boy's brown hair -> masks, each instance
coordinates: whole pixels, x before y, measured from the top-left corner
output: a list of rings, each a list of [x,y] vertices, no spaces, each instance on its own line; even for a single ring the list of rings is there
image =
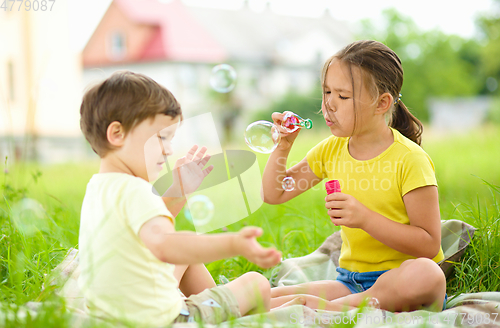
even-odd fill
[[[129,71],[117,71],[105,80],[91,87],[85,92],[80,109],[81,118],[80,123],[81,130],[94,151],[102,158],[110,151],[115,149],[107,140],[107,128],[114,121],[120,122],[124,129],[125,135],[144,120],[153,118],[158,114],[164,114],[174,118],[182,114],[180,105],[170,91],[147,76]]]

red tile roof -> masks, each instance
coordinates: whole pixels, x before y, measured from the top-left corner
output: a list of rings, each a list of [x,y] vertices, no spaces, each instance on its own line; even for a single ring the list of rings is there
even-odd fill
[[[227,54],[224,48],[202,27],[181,2],[180,0],[174,0],[167,3],[163,3],[157,0],[114,0],[120,9],[135,23],[158,26],[158,28],[150,42],[145,47],[141,60],[161,59],[197,62],[222,62],[227,58]]]

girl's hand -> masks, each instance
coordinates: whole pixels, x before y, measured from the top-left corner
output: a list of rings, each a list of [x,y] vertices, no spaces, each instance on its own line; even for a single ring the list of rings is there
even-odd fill
[[[332,193],[325,198],[326,203],[325,206],[328,210],[328,214],[332,222],[337,226],[339,225],[351,228],[357,228],[364,229],[365,223],[366,223],[365,219],[368,215],[370,210],[354,197],[350,195],[338,192],[339,193]]]
[[[274,112],[272,115],[273,122],[278,128],[281,135],[281,139],[280,143],[277,148],[281,150],[286,150],[290,149],[294,141],[301,129],[300,127],[297,131],[296,131],[292,133],[289,133],[284,130],[281,126],[283,119],[284,115],[289,112],[288,111],[282,112],[284,113]]]

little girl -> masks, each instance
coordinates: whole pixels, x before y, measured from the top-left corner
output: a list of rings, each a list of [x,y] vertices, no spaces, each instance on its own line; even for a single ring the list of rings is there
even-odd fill
[[[400,59],[390,48],[376,41],[357,41],[342,49],[325,63],[321,75],[323,92],[322,113],[332,135],[311,149],[300,163],[286,170],[286,161],[292,145],[300,130],[290,134],[283,132],[281,142],[268,159],[263,178],[264,201],[271,204],[284,203],[319,183],[323,179],[338,179],[343,192],[326,195],[325,207],[332,222],[341,227],[342,245],[337,279],[333,281],[316,281],[295,286],[279,287],[272,289],[272,308],[293,300],[297,302],[297,293],[304,294],[298,300],[308,306],[338,310],[340,305],[357,306],[367,297],[377,298],[381,308],[392,311],[410,311],[423,307],[435,306],[439,309],[445,306],[446,282],[444,274],[436,263],[444,258],[441,248],[440,219],[437,185],[432,161],[420,146],[422,125],[408,110],[402,101],[400,92],[403,82],[403,71]],[[287,175],[296,181],[296,189],[284,192],[280,184]],[[272,113],[273,121],[280,127],[284,114]]]

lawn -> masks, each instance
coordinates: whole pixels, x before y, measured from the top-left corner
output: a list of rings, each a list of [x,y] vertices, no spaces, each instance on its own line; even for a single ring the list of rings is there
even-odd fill
[[[78,242],[79,213],[87,182],[98,169],[98,162],[60,164],[47,166],[36,164],[12,164],[7,161],[0,174],[1,193],[0,204],[0,294],[2,306],[21,305],[28,301],[52,299],[51,289],[47,288],[42,292],[45,275],[59,263],[68,248],[76,246]],[[477,227],[478,231],[461,264],[457,265],[454,277],[448,281],[448,293],[495,291],[500,289],[500,246],[499,229],[500,211],[498,203],[500,189],[493,187],[500,185],[500,127],[487,126],[467,134],[442,135],[435,133],[424,134],[424,148],[434,161],[439,186],[441,214],[443,219],[461,219]],[[236,231],[245,225],[261,226],[266,233],[260,239],[262,244],[276,247],[282,251],[285,258],[301,256],[313,251],[336,229],[326,216],[323,200],[325,192],[322,186],[312,190],[283,205],[264,205],[248,217],[227,227],[227,231]],[[262,271],[241,257],[211,263],[207,265],[217,283],[222,274],[230,280],[250,270],[257,270],[269,277],[272,270]],[[312,130],[301,132],[290,155],[289,164],[302,159],[310,148],[327,136],[329,132]],[[181,212],[177,220],[177,229],[194,229]],[[23,217],[18,210],[22,204],[30,208],[30,217]],[[263,170],[268,156],[258,153],[259,166]],[[228,149],[247,149],[243,143],[236,143]],[[23,196],[37,201],[25,201]],[[32,221],[38,229],[32,229]],[[15,216],[17,224],[12,223]]]

